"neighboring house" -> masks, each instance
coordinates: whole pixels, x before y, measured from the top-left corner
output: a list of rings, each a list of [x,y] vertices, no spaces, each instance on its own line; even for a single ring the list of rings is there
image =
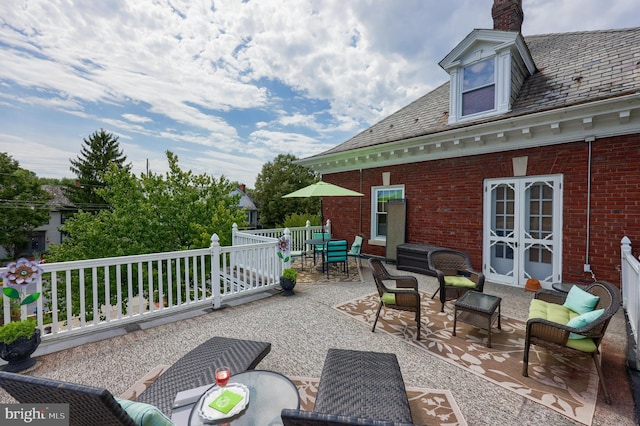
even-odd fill
[[[491,282],[523,287],[528,278],[538,278],[547,288],[552,282],[603,279],[619,284],[620,240],[625,235],[640,245],[640,28],[526,36],[520,33],[524,14],[520,0],[495,0],[492,10],[494,29],[472,31],[439,64],[449,76],[448,82],[331,150],[298,161],[320,173],[325,180],[366,194],[361,198],[324,198],[324,217],[331,218],[333,235],[349,239],[360,232],[366,235],[363,253],[385,256],[388,199],[406,199],[406,242],[438,245],[466,251]]]
[[[251,197],[246,193],[246,186],[242,184],[232,192],[231,195],[240,195],[239,206],[240,208],[245,210],[247,217],[248,229],[256,229],[258,225],[258,209],[255,204]]]
[[[60,244],[63,240],[64,236],[60,229],[67,218],[77,211],[76,207],[67,197],[64,193],[63,187],[58,185],[44,185],[41,187],[54,197],[46,204],[49,208],[49,221],[45,224],[35,229],[33,233],[29,236],[29,242],[27,248],[22,252],[29,255],[40,254],[49,249],[51,245]]]

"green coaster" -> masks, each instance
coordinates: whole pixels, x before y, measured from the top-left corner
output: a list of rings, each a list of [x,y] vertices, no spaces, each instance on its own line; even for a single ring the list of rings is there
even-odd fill
[[[220,395],[209,404],[210,407],[223,413],[228,414],[243,398],[243,396],[228,390],[224,390]]]

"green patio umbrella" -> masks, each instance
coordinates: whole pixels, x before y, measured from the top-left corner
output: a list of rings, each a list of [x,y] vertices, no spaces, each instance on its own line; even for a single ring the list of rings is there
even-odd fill
[[[319,181],[281,197],[284,198],[299,198],[322,197],[333,197],[338,196],[338,197],[351,196],[363,196],[364,194],[336,185],[321,181]],[[321,199],[321,222],[323,235],[324,237],[324,220],[322,206],[322,198]]]
[[[364,194],[351,190],[332,184],[320,181],[319,181],[281,197],[284,198],[306,198],[313,197],[336,196],[362,196]]]

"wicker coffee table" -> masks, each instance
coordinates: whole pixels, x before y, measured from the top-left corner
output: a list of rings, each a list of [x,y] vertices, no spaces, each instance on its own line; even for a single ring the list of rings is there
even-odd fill
[[[498,324],[498,329],[501,329],[500,316],[500,308],[501,298],[496,296],[486,294],[471,290],[467,292],[455,302],[453,331],[452,335],[456,337],[456,324],[458,320],[479,328],[487,329],[488,333],[488,340],[487,347],[491,348],[491,327],[497,318]]]

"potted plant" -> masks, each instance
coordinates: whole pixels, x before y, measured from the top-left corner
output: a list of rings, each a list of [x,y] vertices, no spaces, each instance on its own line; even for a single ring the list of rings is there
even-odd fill
[[[292,268],[285,268],[282,273],[280,280],[280,287],[284,290],[283,295],[288,296],[295,294],[293,290],[295,286],[297,278],[297,271]]]
[[[15,372],[21,371],[34,365],[36,361],[30,357],[41,342],[41,333],[33,319],[12,321],[0,327],[0,357],[9,363],[4,367],[4,371]],[[14,303],[19,303],[19,306],[24,306],[34,302],[39,298],[40,293],[33,293],[26,296],[26,286],[37,281],[43,272],[37,261],[32,261],[22,258],[9,264],[1,277],[3,282],[2,293]]]
[[[295,269],[287,267],[290,259],[289,239],[285,236],[283,236],[278,239],[277,248],[278,246],[278,256],[285,263],[285,267],[280,278],[280,287],[284,290],[283,295],[286,296],[294,295],[293,289],[295,286],[297,278],[297,272]]]
[[[2,370],[12,372],[18,372],[29,368],[35,364],[36,360],[30,357],[41,342],[41,333],[33,319],[19,321],[12,321],[0,327],[0,357],[9,363]]]

